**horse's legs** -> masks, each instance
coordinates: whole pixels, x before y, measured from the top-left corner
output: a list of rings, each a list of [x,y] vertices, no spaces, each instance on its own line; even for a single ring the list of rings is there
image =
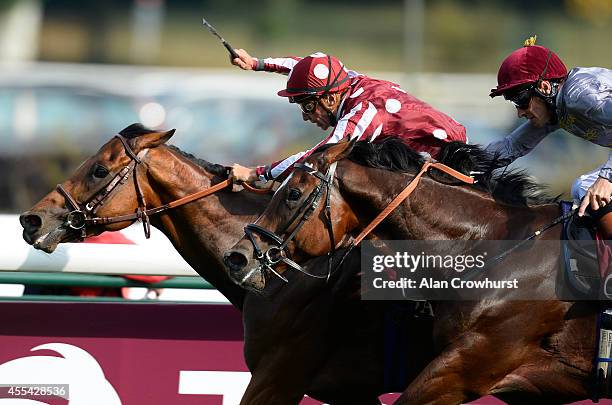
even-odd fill
[[[508,405],[557,405],[561,403],[568,403],[565,401],[560,401],[556,398],[549,399],[545,398],[541,395],[535,395],[533,394],[515,391],[510,392],[506,392],[493,395],[498,399],[504,402]]]
[[[466,401],[466,395],[463,389],[463,382],[461,362],[462,356],[458,350],[452,349],[442,353],[430,363],[408,387],[395,402],[394,405],[438,404],[443,405],[459,404]]]
[[[520,340],[513,342],[506,340],[487,339],[477,334],[467,334],[458,340],[429,364],[409,386],[395,403],[397,405],[444,405],[459,404],[491,394],[510,404],[552,404],[565,403],[585,398],[584,383],[588,377],[588,371],[582,371],[564,364],[539,347],[523,345]],[[492,356],[493,353],[506,353],[506,356]],[[521,351],[530,352],[528,356],[520,355]],[[521,357],[512,357],[516,353]]]
[[[530,357],[530,361],[517,368],[493,386],[490,393],[508,404],[551,404],[568,403],[584,399],[588,394],[586,389],[590,376],[589,364],[583,364],[584,369],[579,369],[577,361],[571,366],[566,362],[543,356]],[[584,357],[591,359],[593,354]]]
[[[472,332],[465,332],[425,367],[421,373],[416,377],[395,403],[399,405],[436,404],[447,405],[463,403],[488,394],[489,389],[514,369],[517,360],[511,353],[515,353],[520,356],[525,347],[520,347],[523,343],[509,339],[500,338],[496,339],[487,334]],[[506,356],[495,356],[494,353],[510,353]]]

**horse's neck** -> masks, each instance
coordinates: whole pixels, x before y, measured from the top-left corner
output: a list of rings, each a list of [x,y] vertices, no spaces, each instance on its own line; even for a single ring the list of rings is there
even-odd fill
[[[243,234],[244,225],[257,217],[265,205],[267,197],[249,195],[223,190],[180,207],[167,211],[161,216],[152,218],[152,223],[166,235],[180,254],[197,272],[211,283],[237,306],[241,306],[244,290],[235,285],[228,277],[222,262],[222,254],[234,244]],[[163,159],[151,159],[149,170],[151,180],[149,185],[157,200],[156,205],[166,204],[211,186],[214,176],[176,153],[170,152],[170,156]]]
[[[418,239],[506,240],[511,239],[523,239],[553,218],[559,210],[554,206],[554,212],[548,207],[537,207],[513,206],[495,201],[488,193],[466,186],[449,185],[441,183],[430,178],[424,178],[421,185],[409,199],[408,204],[404,205],[404,216],[410,224],[410,228],[416,235]]]
[[[443,184],[425,176],[421,180],[419,185],[407,199],[391,214],[386,222],[387,226],[379,227],[377,236],[386,239],[438,240],[455,239],[485,239],[490,240],[521,239],[531,232],[552,220],[558,211],[555,207],[515,207],[498,203],[487,194],[470,187]],[[350,170],[344,171],[345,175],[342,181],[343,192],[348,194],[355,201],[356,213],[363,226],[387,206],[389,202],[407,186],[411,179],[404,174],[394,173],[382,170],[366,168],[353,164]],[[382,190],[379,194],[371,193],[373,189]],[[372,185],[385,185],[381,187]]]

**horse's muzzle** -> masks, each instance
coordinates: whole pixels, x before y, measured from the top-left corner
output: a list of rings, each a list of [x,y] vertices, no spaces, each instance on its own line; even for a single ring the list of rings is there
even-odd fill
[[[26,233],[31,235],[36,233],[42,227],[43,221],[42,217],[37,214],[29,212],[24,212],[26,213],[21,214],[19,218],[20,223]]]
[[[246,255],[240,251],[236,250],[230,250],[224,254],[224,261],[225,265],[229,268],[230,272],[240,272],[246,267],[248,263],[248,259]]]

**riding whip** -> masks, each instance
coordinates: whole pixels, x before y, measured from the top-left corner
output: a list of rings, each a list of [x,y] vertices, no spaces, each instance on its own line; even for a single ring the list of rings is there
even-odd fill
[[[221,41],[224,46],[228,51],[232,57],[233,58],[239,58],[239,56],[234,49],[217,31],[212,25],[207,22],[205,18],[203,18],[202,21],[204,26],[215,36]]]

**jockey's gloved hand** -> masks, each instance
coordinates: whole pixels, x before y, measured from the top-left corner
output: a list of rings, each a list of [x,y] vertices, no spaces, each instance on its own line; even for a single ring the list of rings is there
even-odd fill
[[[238,54],[240,58],[233,58],[230,54],[230,62],[234,65],[239,67],[244,70],[253,70],[253,66],[254,60],[244,49],[235,49],[236,54]]]
[[[243,166],[239,164],[235,163],[231,168],[229,176],[230,179],[235,182],[246,182],[251,183],[259,179],[256,173],[256,169]]]

